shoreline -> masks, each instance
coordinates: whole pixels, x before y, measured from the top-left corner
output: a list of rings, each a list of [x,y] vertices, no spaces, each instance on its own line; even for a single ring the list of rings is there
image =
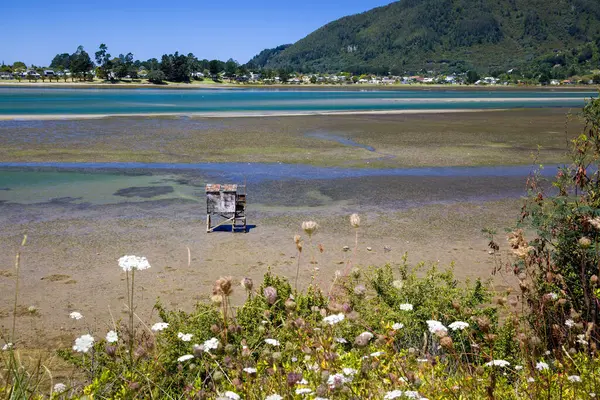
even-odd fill
[[[226,112],[208,113],[198,112],[188,113],[184,112],[178,113],[135,113],[113,114],[59,114],[55,115],[37,114],[16,114],[0,115],[0,121],[29,120],[66,120],[89,119],[99,119],[119,117],[144,117],[149,118],[172,117],[207,118],[238,118],[261,117],[288,117],[311,116],[332,116],[355,115],[390,115],[413,114],[466,113],[507,111],[507,109],[411,109],[409,110],[361,110],[339,111],[309,111],[287,112]]]
[[[161,85],[146,83],[117,83],[89,82],[56,82],[52,83],[40,82],[22,82],[0,81],[0,88],[77,89],[139,89],[212,90],[216,89],[227,90],[268,90],[301,91],[307,90],[320,91],[336,90],[343,91],[401,91],[420,90],[459,91],[463,90],[472,91],[564,91],[578,90],[598,93],[600,85],[531,86],[505,85],[485,85],[481,86],[471,85],[410,84],[378,85],[370,85],[354,84],[350,85],[314,84],[291,85],[277,84],[272,85],[252,84],[238,84],[224,83],[220,84],[208,83],[172,83]]]

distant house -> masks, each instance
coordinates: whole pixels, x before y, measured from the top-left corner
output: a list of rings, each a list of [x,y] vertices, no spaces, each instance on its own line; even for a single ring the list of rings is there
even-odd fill
[[[21,74],[22,77],[39,78],[42,76],[34,70],[27,70]]]
[[[191,75],[192,77],[197,78],[204,78],[205,75],[201,72],[192,72]]]
[[[55,72],[52,70],[44,70],[43,73],[45,77],[52,77],[56,76]]]
[[[393,78],[389,77],[384,77],[381,82],[383,84],[390,85],[388,84],[393,84],[397,81]]]
[[[3,71],[1,72],[0,73],[0,79],[4,79],[6,80],[10,79],[14,79],[14,77],[12,73],[11,72]]]
[[[552,79],[550,82],[550,86],[551,85],[555,86],[560,85],[560,81],[556,79]]]

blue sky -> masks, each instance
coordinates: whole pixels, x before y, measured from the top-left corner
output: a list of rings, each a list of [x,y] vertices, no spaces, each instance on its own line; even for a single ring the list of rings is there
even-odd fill
[[[136,59],[160,58],[162,54],[178,51],[186,54],[192,52],[199,58],[218,59],[226,60],[231,57],[243,63],[263,49],[297,41],[326,23],[346,15],[362,12],[378,6],[389,4],[391,0],[348,0],[341,2],[311,0],[293,1],[267,1],[236,0],[213,2],[181,0],[104,1],[46,0],[28,0],[24,1],[8,1],[1,7],[3,39],[0,43],[0,61],[10,64],[16,61],[46,66],[57,53],[73,53],[81,43],[92,57],[100,43],[106,43],[112,56],[132,51]]]

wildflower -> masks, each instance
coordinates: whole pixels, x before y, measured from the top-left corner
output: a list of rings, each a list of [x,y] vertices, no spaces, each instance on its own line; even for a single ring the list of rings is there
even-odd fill
[[[359,296],[360,297],[364,296],[366,291],[366,287],[364,285],[360,284],[356,286],[355,286],[353,290],[355,295]]]
[[[312,221],[305,221],[303,222],[302,223],[302,228],[309,236],[310,237],[318,229],[318,225],[316,222]]]
[[[7,351],[12,348],[14,347],[13,343],[7,343],[2,347],[2,351]]]
[[[150,268],[150,265],[146,257],[140,257],[132,255],[128,255],[121,257],[118,261],[120,269],[121,268],[126,272],[134,270],[144,270]]]
[[[392,286],[398,290],[401,290],[403,288],[404,284],[405,283],[401,280],[395,280],[392,282]]]
[[[395,330],[399,330],[403,328],[404,326],[404,324],[400,323],[395,323],[392,325],[392,329]]]
[[[399,308],[403,311],[411,311],[413,310],[413,306],[412,304],[404,303],[405,304],[400,304]]]
[[[265,400],[283,400],[283,397],[278,394],[273,394],[266,397]]]
[[[558,299],[558,295],[556,293],[550,292],[552,293],[548,293],[547,292],[546,297],[549,299],[553,301],[557,300]]]
[[[399,390],[394,390],[386,393],[385,397],[384,395],[384,400],[389,400],[399,398],[403,396],[404,394],[405,393]]]
[[[338,388],[344,384],[352,381],[352,377],[347,377],[342,374],[336,373],[338,374],[330,375],[327,382],[327,383],[330,387],[337,388]]]
[[[277,291],[274,287],[270,286],[268,286],[263,290],[263,294],[267,301],[270,305],[274,304],[277,298]]]
[[[338,313],[340,314],[334,314],[327,317],[323,318],[323,322],[324,322],[330,325],[334,325],[344,320],[345,317],[343,313]]]
[[[543,362],[538,362],[536,365],[536,369],[540,371],[545,370],[547,370],[549,367],[547,363]]]
[[[376,351],[378,352],[371,353],[370,356],[373,357],[378,357],[384,354],[386,354],[382,351]]]
[[[190,354],[188,354],[182,356],[177,359],[178,362],[184,362],[186,361],[194,358],[194,356]]]
[[[429,360],[426,358],[419,358],[418,357],[417,362],[424,363],[428,362]]]
[[[447,332],[447,328],[440,322],[435,320],[429,320],[425,322],[427,322],[429,331],[433,334],[439,333],[437,332],[443,333]]]
[[[241,398],[237,393],[230,391],[226,391],[224,394],[225,397],[232,400],[240,400]]]
[[[461,321],[455,321],[449,325],[449,328],[454,331],[459,330],[463,330],[469,327],[469,324],[465,322]]]
[[[308,381],[306,379],[302,378],[298,383],[300,385],[308,385]]]
[[[279,340],[268,338],[264,340],[265,342],[266,343],[273,346],[279,346],[280,344]]]
[[[75,340],[75,345],[73,346],[73,350],[79,352],[87,353],[93,346],[94,344],[94,339],[91,335],[87,334],[85,334]]]
[[[523,366],[519,365],[518,365],[513,368],[517,371],[519,371],[523,370]]]
[[[349,342],[344,338],[342,337],[337,337],[339,338],[335,338],[335,341],[338,343],[345,344]]]
[[[251,278],[246,277],[242,279],[241,284],[241,285],[245,290],[250,291],[253,289],[253,282]]]
[[[585,249],[590,247],[592,242],[588,237],[581,237],[578,241],[579,246]]]
[[[35,313],[37,312],[37,308],[35,306],[31,305],[32,306],[29,306],[27,310],[28,310],[29,313]]]
[[[53,391],[59,394],[64,392],[67,390],[67,386],[63,383],[56,383],[53,388]]]
[[[155,323],[151,328],[152,331],[157,332],[161,331],[165,329],[169,326],[169,324],[164,322],[157,322],[159,323]]]
[[[405,397],[412,399],[420,399],[421,397],[418,392],[414,391],[405,391],[404,394]]]
[[[178,336],[178,338],[182,340],[182,341],[189,342],[193,336],[193,334],[185,334],[181,332],[179,332],[177,336]]]
[[[297,388],[295,391],[295,393],[300,395],[301,394],[311,394],[312,392],[313,391],[309,388]]]
[[[350,216],[350,222],[352,227],[354,228],[358,228],[360,225],[360,217],[358,214],[354,213]]]
[[[489,362],[484,365],[489,367],[493,366],[504,367],[510,366],[510,364],[508,361],[502,360],[493,360]]]
[[[600,229],[600,217],[598,217],[594,218],[587,221],[596,229]]]
[[[70,318],[77,320],[79,320],[83,318],[83,315],[80,313],[76,311],[74,311],[69,314]]]
[[[108,332],[106,336],[106,341],[109,343],[113,343],[118,341],[118,333],[112,330]]]
[[[255,374],[257,372],[257,368],[247,367],[243,369],[243,371],[249,374]]]
[[[573,383],[578,383],[582,382],[581,377],[577,375],[573,375],[568,377],[568,380]]]
[[[569,328],[572,328],[575,324],[574,320],[570,319],[568,319],[565,321],[565,325]]]
[[[218,349],[219,345],[220,344],[218,339],[213,337],[214,338],[212,338],[208,340],[203,343],[204,352],[210,352],[210,350],[214,350]]]
[[[214,304],[219,305],[223,302],[223,297],[224,296],[216,294],[218,295],[213,295],[211,296],[211,300]]]
[[[527,382],[531,383],[535,382],[535,379],[533,377],[529,377],[527,380]]]
[[[343,368],[343,373],[348,376],[352,376],[356,374],[357,372],[357,370],[352,368]]]

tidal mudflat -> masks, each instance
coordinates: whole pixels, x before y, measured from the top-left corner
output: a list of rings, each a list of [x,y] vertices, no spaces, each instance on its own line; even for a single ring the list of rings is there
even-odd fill
[[[120,117],[84,120],[0,121],[0,162],[67,162],[236,163],[237,175],[224,168],[185,169],[97,168],[93,171],[79,167],[55,169],[50,165],[0,168],[0,292],[10,294],[14,286],[12,264],[23,233],[30,237],[22,256],[22,312],[18,322],[30,345],[70,345],[76,325],[69,323],[68,312],[76,310],[89,317],[91,329],[102,329],[112,317],[119,319],[124,308],[124,281],[115,260],[124,254],[147,255],[153,267],[139,280],[142,298],[138,310],[144,321],[152,321],[151,308],[157,298],[169,305],[188,309],[209,295],[212,282],[221,275],[259,279],[269,267],[281,275],[295,275],[297,256],[292,237],[299,232],[302,220],[314,219],[322,226],[313,240],[325,250],[316,253],[319,282],[328,282],[337,269],[344,267],[350,255],[342,250],[355,240],[346,216],[357,211],[363,218],[354,265],[368,266],[399,262],[406,251],[412,261],[439,262],[442,267],[456,262],[455,273],[462,278],[489,277],[492,265],[481,228],[502,228],[514,225],[525,191],[525,181],[530,165],[562,163],[568,138],[580,132],[581,127],[576,118],[567,118],[568,109],[538,109],[532,110],[484,111],[461,114],[362,115],[248,118]],[[203,185],[208,182],[248,180],[250,232],[236,235],[226,231],[205,234]],[[0,297],[0,324],[9,324],[10,295]],[[452,169],[430,171],[428,167],[472,167],[488,173],[458,173]],[[423,173],[389,175],[377,170],[414,167]],[[301,281],[306,286],[315,270],[302,258]],[[494,166],[526,165],[517,173],[494,173]],[[354,174],[329,175],[333,169],[359,171]],[[26,305],[35,305],[37,314],[26,313]],[[295,173],[274,173],[298,165]],[[259,172],[246,163],[264,163]]]

